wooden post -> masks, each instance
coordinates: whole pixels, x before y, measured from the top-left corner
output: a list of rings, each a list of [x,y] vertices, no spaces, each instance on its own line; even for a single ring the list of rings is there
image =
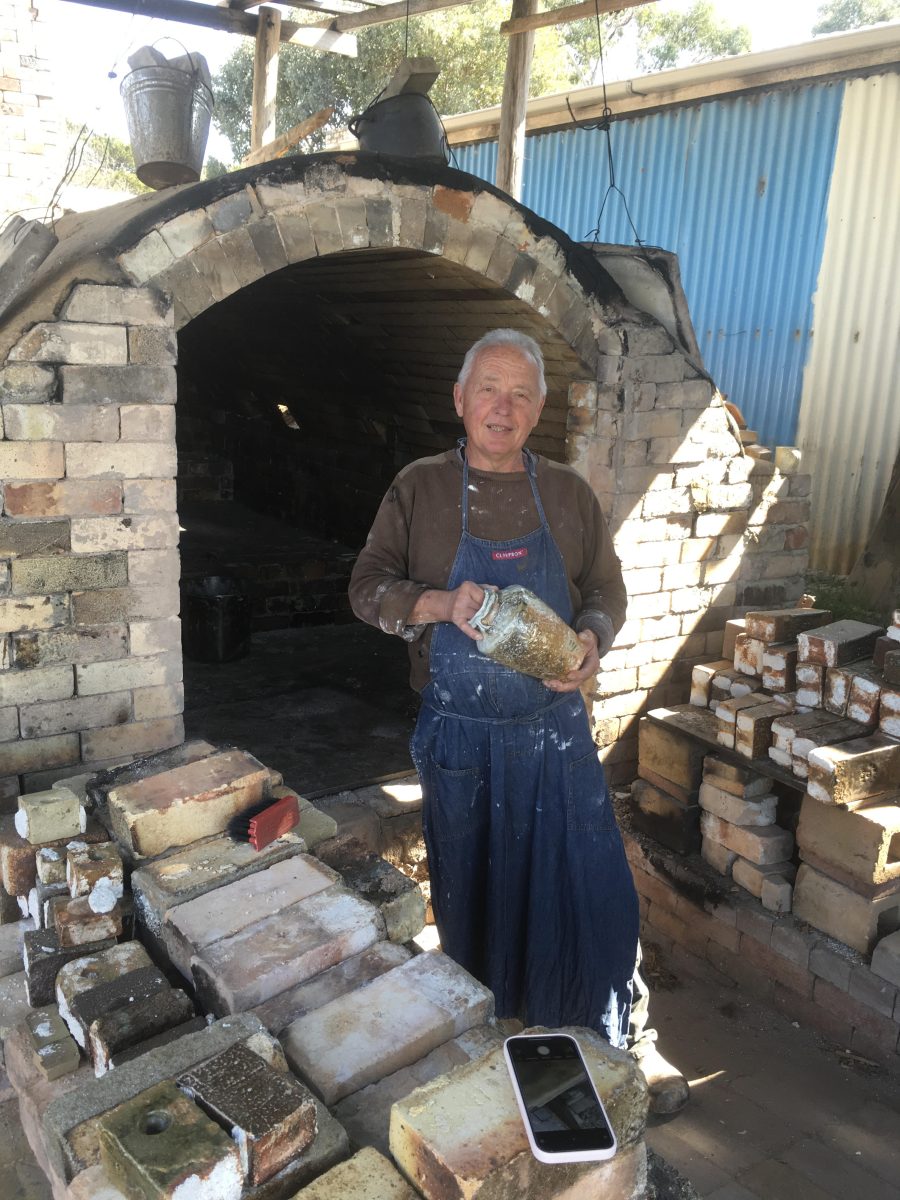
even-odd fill
[[[256,38],[254,62],[250,146],[252,151],[257,150],[274,139],[278,67],[281,26],[281,11],[275,8],[261,7],[259,11],[259,21]]]
[[[534,42],[534,30],[510,35],[508,49],[499,129],[496,185],[517,200],[521,198],[527,104]],[[530,16],[537,11],[537,0],[513,0],[511,17],[517,18]]]

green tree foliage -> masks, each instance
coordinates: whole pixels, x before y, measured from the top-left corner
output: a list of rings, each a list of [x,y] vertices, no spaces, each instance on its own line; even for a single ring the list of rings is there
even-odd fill
[[[347,121],[376,98],[407,51],[410,56],[432,55],[442,71],[430,95],[442,114],[472,111],[501,102],[508,39],[498,29],[510,13],[510,0],[483,0],[477,3],[410,19],[408,51],[404,21],[362,29],[358,36],[359,56],[355,59],[284,44],[280,52],[276,132],[280,134],[326,106],[336,109],[330,123],[304,144],[304,149],[321,147],[328,133],[346,127]],[[685,14],[653,14],[650,9],[604,16],[599,24],[604,47],[612,46],[631,23],[636,30],[641,66],[654,70],[746,51],[751,43],[747,29],[719,23],[706,0],[700,0]],[[599,54],[597,21],[589,19],[537,31],[531,74],[530,94],[544,95],[594,81]],[[253,45],[247,38],[214,79],[216,125],[228,139],[238,161],[249,151],[251,111]],[[551,8],[567,5],[572,0],[552,0]]]
[[[69,181],[73,186],[123,191],[138,194],[150,190],[137,179],[132,152],[130,144],[110,135],[88,133],[86,129],[66,121],[66,137],[70,145],[75,146],[74,159],[78,164]]]
[[[816,23],[812,27],[813,35],[855,29],[900,18],[900,0],[826,0],[818,7]]]
[[[358,32],[358,58],[322,53],[294,45],[283,45],[280,52],[276,132],[281,133],[322,108],[333,106],[336,112],[328,125],[310,141],[321,146],[327,132],[346,127],[347,121],[377,97],[404,56],[405,21],[366,28]],[[477,109],[499,103],[502,93],[507,39],[498,30],[509,14],[509,0],[487,1],[410,19],[409,56],[431,55],[438,63],[442,71],[430,94],[439,112],[446,114]],[[249,151],[253,45],[247,39],[215,78],[216,124],[230,142],[238,159]],[[533,93],[542,94],[572,86],[571,68],[560,46],[557,30],[550,30],[551,37],[537,38],[531,76]]]
[[[749,29],[744,26],[731,26],[717,17],[712,3],[707,0],[698,0],[685,12],[669,11],[657,11],[653,5],[637,10],[635,17],[639,32],[638,63],[647,71],[659,71],[692,64],[714,58],[744,53],[750,50],[751,38]]]

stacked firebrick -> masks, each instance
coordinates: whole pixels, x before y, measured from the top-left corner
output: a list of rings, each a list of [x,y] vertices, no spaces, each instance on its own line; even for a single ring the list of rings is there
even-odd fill
[[[425,901],[414,883],[287,787],[280,776],[241,750],[192,742],[121,768],[59,781],[50,790],[21,796],[17,815],[0,819],[0,866],[6,907],[27,912],[35,928],[24,933],[24,1003],[4,1045],[6,1065],[31,1146],[58,1196],[73,1199],[190,1195],[196,1200],[329,1200],[405,1200],[501,1189],[509,1177],[525,1192],[552,1200],[575,1192],[635,1200],[646,1193],[645,1086],[629,1058],[584,1029],[578,1035],[619,1136],[619,1152],[611,1162],[546,1167],[531,1156],[503,1063],[502,1040],[515,1023],[493,1020],[493,995],[439,950],[420,954],[412,942],[425,924]],[[257,838],[275,807],[295,805],[300,818],[287,833]],[[259,808],[252,843],[236,835],[235,824]],[[14,988],[6,987],[0,1023],[8,1022]]]
[[[834,621],[830,612],[813,608],[811,602],[804,608],[750,612],[743,620],[729,622],[725,645],[732,657],[693,668],[691,704],[652,711],[641,726],[639,778],[632,787],[635,826],[683,854],[698,850],[711,867],[754,895],[773,913],[790,913],[871,959],[873,972],[896,983],[900,958],[900,659],[900,611],[889,629],[855,620]]]

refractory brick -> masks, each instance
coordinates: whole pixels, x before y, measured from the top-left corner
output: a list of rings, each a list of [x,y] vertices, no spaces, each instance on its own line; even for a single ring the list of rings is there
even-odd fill
[[[852,811],[820,803],[808,795],[803,798],[796,838],[802,856],[809,854],[826,866],[833,865],[846,875],[864,885],[877,885],[900,879],[900,854],[896,851],[900,843],[900,796],[886,796],[883,801],[870,802]]]
[[[793,912],[796,917],[865,955],[870,954],[882,931],[896,929],[900,924],[900,892],[872,899],[862,895],[816,870],[807,863],[802,863],[798,873],[793,899]]]
[[[863,801],[900,788],[900,741],[881,734],[874,734],[865,738],[852,739],[839,745],[822,747],[811,751],[808,758],[808,792],[817,800],[823,803],[854,807]]]

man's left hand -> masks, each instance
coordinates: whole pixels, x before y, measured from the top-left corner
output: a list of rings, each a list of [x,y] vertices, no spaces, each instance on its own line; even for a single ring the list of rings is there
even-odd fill
[[[598,672],[599,666],[599,661],[598,643],[596,635],[590,630],[586,630],[578,634],[578,638],[585,649],[585,656],[580,666],[572,670],[562,679],[545,681],[545,686],[550,690],[561,693],[572,692],[578,690],[582,683]]]

